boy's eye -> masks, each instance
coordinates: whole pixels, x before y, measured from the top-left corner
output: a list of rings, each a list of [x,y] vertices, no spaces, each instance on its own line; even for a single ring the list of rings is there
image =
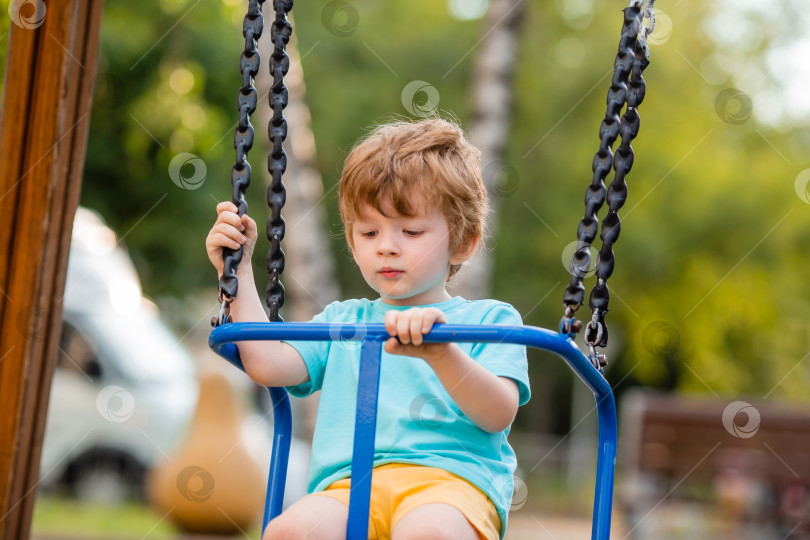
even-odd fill
[[[404,230],[404,233],[409,236],[418,236],[423,231],[411,230]]]
[[[373,238],[378,233],[375,231],[370,231],[366,232],[362,232],[359,234],[363,237],[369,238]]]

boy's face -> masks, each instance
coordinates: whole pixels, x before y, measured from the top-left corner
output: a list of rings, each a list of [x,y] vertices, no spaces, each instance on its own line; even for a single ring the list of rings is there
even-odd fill
[[[446,220],[440,212],[433,209],[425,210],[426,205],[420,205],[420,211],[414,216],[403,216],[396,213],[390,205],[384,205],[383,209],[390,217],[385,216],[366,203],[351,228],[353,247],[353,256],[366,282],[381,295],[383,302],[394,305],[421,305],[441,302],[450,298],[445,288],[451,264],[460,264],[465,259],[449,254],[449,228]]]

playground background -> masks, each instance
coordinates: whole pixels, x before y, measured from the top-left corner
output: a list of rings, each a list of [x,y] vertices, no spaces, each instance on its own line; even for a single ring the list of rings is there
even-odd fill
[[[810,340],[807,273],[810,242],[810,102],[807,98],[810,10],[802,0],[710,3],[684,0],[661,4],[646,77],[648,94],[640,109],[642,121],[619,242],[615,247],[617,266],[611,281],[610,364],[606,371],[620,404],[626,391],[639,387],[728,402],[761,401],[807,406]],[[215,276],[204,254],[203,239],[212,222],[214,202],[228,198],[232,148],[243,1],[146,0],[138,3],[111,0],[106,3],[81,205],[96,209],[119,235],[138,269],[144,294],[156,302],[166,320],[199,359],[204,353],[207,322],[216,306]],[[566,267],[588,182],[625,2],[585,0],[526,1],[518,29],[512,113],[504,153],[489,171],[498,178],[498,210],[490,242],[495,266],[488,294],[514,304],[528,324],[555,328],[562,313],[561,298],[568,276]],[[319,277],[336,298],[369,295],[346,251],[337,216],[335,187],[342,162],[352,143],[373,125],[397,115],[416,117],[426,107],[457,117],[464,126],[473,121],[472,92],[476,54],[489,29],[484,25],[487,1],[406,2],[298,2],[293,20],[302,67],[318,177],[313,208],[325,214],[318,235],[326,262]],[[522,468],[547,459],[544,475],[526,480],[525,512],[588,516],[590,511],[589,445],[593,432],[590,399],[560,362],[537,353],[531,357],[533,400],[520,411],[514,430]],[[264,124],[256,120],[257,144],[251,154],[256,179],[248,198],[252,215],[260,221],[267,215],[263,201]],[[172,162],[180,153],[191,153],[204,164],[205,174],[193,186],[172,181]],[[4,60],[10,18],[0,18],[0,63]],[[285,283],[303,280],[308,273],[287,268]],[[256,275],[262,276],[264,243],[257,246]],[[306,299],[297,297],[289,286],[289,306]]]

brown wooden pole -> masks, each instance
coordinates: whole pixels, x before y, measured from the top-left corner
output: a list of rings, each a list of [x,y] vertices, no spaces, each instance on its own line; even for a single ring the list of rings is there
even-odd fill
[[[97,59],[102,0],[65,0],[54,2],[13,0],[12,19],[0,116],[0,412],[0,538],[28,538],[39,471],[39,463],[51,381],[59,338],[67,261],[73,217],[78,204]]]

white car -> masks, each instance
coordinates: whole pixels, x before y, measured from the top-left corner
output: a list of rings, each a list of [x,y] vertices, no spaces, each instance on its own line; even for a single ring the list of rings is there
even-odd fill
[[[137,274],[127,254],[119,247],[114,233],[91,211],[80,207],[75,216],[64,298],[62,334],[52,384],[40,470],[40,490],[67,488],[72,495],[89,500],[113,503],[142,496],[146,471],[153,463],[170,455],[185,435],[196,406],[199,386],[194,362],[161,320],[154,304],[142,297]],[[304,494],[309,445],[294,439],[285,502],[290,502]],[[255,417],[246,421],[243,430],[249,428],[263,467],[269,464],[272,426],[256,422]]]
[[[160,319],[156,307],[142,296],[136,272],[126,253],[117,244],[115,234],[91,211],[80,207],[75,216],[63,304],[63,327],[52,384],[40,470],[41,487],[67,486],[77,497],[112,502],[141,495],[145,472],[150,464],[173,449],[185,432],[196,404],[198,387],[194,363]]]

